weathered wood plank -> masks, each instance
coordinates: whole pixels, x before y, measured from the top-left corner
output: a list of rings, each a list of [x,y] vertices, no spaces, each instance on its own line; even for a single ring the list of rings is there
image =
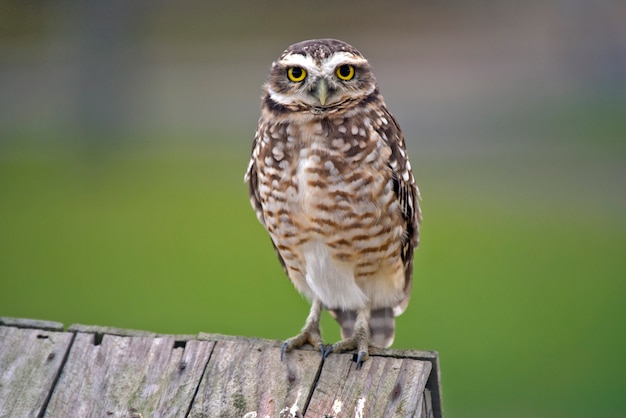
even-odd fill
[[[423,394],[431,369],[431,363],[426,361],[388,357],[372,356],[365,362],[360,370],[356,370],[352,354],[331,354],[324,363],[320,377],[304,417],[321,417],[325,416],[344,417],[421,417],[423,409]]]
[[[171,337],[124,336],[104,335],[99,342],[94,334],[78,332],[76,336],[67,360],[46,411],[46,417],[94,416],[114,417],[176,417],[185,416],[191,404],[196,390],[215,343],[207,341],[178,342]]]
[[[424,392],[423,397],[424,397],[422,413],[422,417],[427,418],[433,418],[441,416],[442,415],[435,415],[435,411],[433,410],[433,406],[431,392],[429,389],[425,389]]]
[[[20,328],[12,326],[0,326],[0,417],[35,417],[39,415],[45,405],[71,343],[74,334],[67,332],[53,332],[42,329]]]
[[[256,340],[219,336],[189,417],[268,417],[276,418],[301,416],[321,363],[320,353],[316,351],[294,350],[286,355],[283,362],[280,358],[280,343],[276,341]],[[200,337],[211,338],[211,334]]]
[[[72,324],[68,329],[68,331],[76,333],[84,333],[89,334],[102,335],[106,334],[120,336],[145,337],[156,337],[159,335],[157,333],[148,331],[140,330],[128,329],[113,327],[108,327],[93,325],[76,324]]]
[[[37,416],[53,417],[92,416],[137,418],[181,416],[201,417],[290,418],[315,417],[442,417],[439,358],[436,352],[408,350],[372,350],[370,359],[357,372],[352,354],[331,354],[323,363],[319,352],[311,347],[292,351],[280,360],[281,342],[215,334],[185,335],[170,335],[108,327],[72,325],[66,333],[60,323],[0,317],[0,417]]]
[[[10,326],[20,328],[28,328],[44,330],[53,331],[63,331],[63,325],[62,323],[44,320],[29,319],[8,317],[0,317],[0,325]]]
[[[106,334],[121,336],[144,337],[170,337],[180,342],[199,339],[197,335],[187,334],[162,334],[149,331],[114,327],[110,327],[94,325],[72,324],[68,329],[68,331],[76,333],[88,333],[95,334],[97,339]]]
[[[441,381],[441,370],[438,352],[434,351],[410,350],[385,349],[375,353],[378,355],[386,357],[405,358],[431,362],[431,372],[426,383],[426,387],[432,413],[436,417],[443,417]]]

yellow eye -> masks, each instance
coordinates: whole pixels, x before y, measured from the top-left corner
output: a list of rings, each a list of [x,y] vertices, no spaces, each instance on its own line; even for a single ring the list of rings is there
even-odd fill
[[[350,80],[354,77],[355,73],[355,69],[352,65],[344,64],[336,68],[336,74],[339,79],[346,81]]]
[[[306,78],[307,74],[305,70],[303,68],[297,67],[290,67],[287,72],[288,76],[289,79],[293,82],[298,82],[302,81]]]

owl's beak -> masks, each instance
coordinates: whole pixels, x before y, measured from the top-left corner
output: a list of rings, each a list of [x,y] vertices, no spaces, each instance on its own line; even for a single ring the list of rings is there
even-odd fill
[[[321,105],[325,105],[329,95],[328,92],[328,86],[326,81],[324,78],[320,78],[318,82],[317,83],[315,90],[315,94],[319,101]]]

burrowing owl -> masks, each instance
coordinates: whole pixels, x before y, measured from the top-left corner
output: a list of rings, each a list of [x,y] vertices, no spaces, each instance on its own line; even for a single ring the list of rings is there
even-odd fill
[[[284,343],[282,353],[307,343],[317,347],[324,357],[331,352],[358,349],[357,368],[369,357],[369,346],[388,347],[393,343],[395,326],[394,317],[402,313],[408,304],[412,281],[413,252],[417,245],[421,215],[418,201],[419,193],[412,174],[402,133],[396,121],[387,109],[369,64],[357,49],[339,40],[321,39],[301,42],[290,46],[272,66],[262,99],[262,112],[254,140],[251,159],[246,174],[252,204],[260,221],[268,231],[281,263],[296,288],[313,303],[302,332]],[[328,309],[341,326],[342,340],[326,347],[320,335],[319,321],[322,308]]]

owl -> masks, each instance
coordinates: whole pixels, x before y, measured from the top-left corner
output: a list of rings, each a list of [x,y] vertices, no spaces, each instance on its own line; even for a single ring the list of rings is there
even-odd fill
[[[272,65],[262,98],[261,115],[254,139],[250,162],[245,176],[252,205],[260,222],[268,232],[281,264],[296,289],[312,302],[310,312],[300,333],[283,343],[281,357],[294,348],[309,343],[318,349],[324,357],[333,352],[356,350],[356,367],[360,367],[369,356],[369,347],[388,348],[394,340],[395,317],[403,313],[409,301],[412,284],[413,253],[418,244],[420,221],[419,192],[414,180],[400,127],[387,108],[369,63],[357,49],[342,41],[331,39],[317,39],[300,42],[288,47]],[[342,339],[334,344],[324,345],[319,326],[322,309],[328,310],[341,326]]]

